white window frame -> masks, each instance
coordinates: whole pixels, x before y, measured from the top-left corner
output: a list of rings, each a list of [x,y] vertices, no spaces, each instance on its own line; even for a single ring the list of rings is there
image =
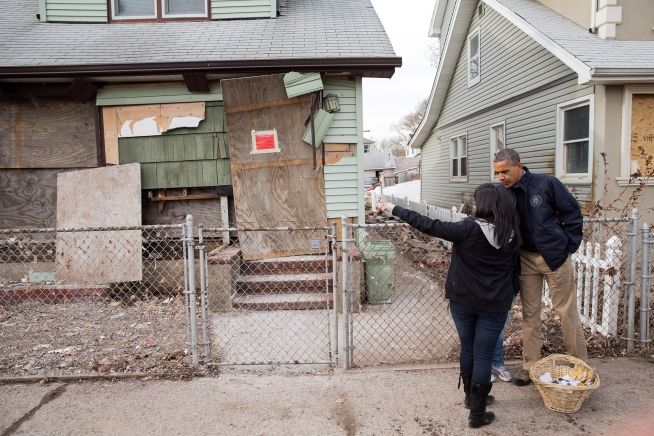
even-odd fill
[[[208,3],[206,0],[203,1],[204,9],[203,13],[197,14],[165,14],[165,4],[169,0],[160,0],[162,9],[162,18],[203,18],[208,17],[208,11],[207,7]]]
[[[591,184],[592,180],[594,153],[593,141],[594,137],[594,95],[590,94],[573,100],[562,103],[557,105],[557,129],[556,133],[555,174],[563,183],[570,184]],[[565,147],[563,139],[564,135],[563,128],[563,115],[565,111],[577,108],[583,106],[589,106],[588,166],[587,172],[583,173],[575,173],[567,174],[565,171]]]
[[[208,1],[203,1],[204,8],[204,12],[200,14],[165,14],[165,3],[169,0],[152,0],[154,7],[154,15],[130,16],[126,16],[116,15],[117,5],[118,0],[111,0],[111,9],[112,21],[133,20],[149,20],[158,18],[159,9],[161,6],[161,17],[165,19],[178,18],[208,18]]]
[[[157,19],[157,10],[158,6],[157,4],[159,0],[152,0],[154,8],[154,15],[132,16],[126,16],[116,15],[117,5],[118,0],[112,0],[111,2],[112,20],[134,20],[153,19]]]
[[[467,39],[467,67],[466,65],[468,87],[471,87],[475,85],[480,82],[481,76],[481,45],[480,28],[478,27],[468,34]],[[477,46],[478,64],[478,73],[477,77],[471,80],[470,75],[470,62],[472,58],[471,53],[471,45],[470,43],[471,39],[476,37],[478,42]]]
[[[449,169],[450,181],[457,182],[467,182],[468,180],[469,169],[468,148],[468,136],[467,131],[463,133],[450,137],[450,157],[448,165]],[[464,155],[458,155],[458,142],[460,138],[464,138],[466,146],[465,148],[466,152]],[[466,157],[466,175],[461,177],[461,158]],[[455,158],[457,160],[458,172],[458,176],[453,175],[453,161]]]
[[[506,139],[506,125],[504,121],[493,124],[489,126],[489,138],[490,166],[490,180],[493,181],[495,176],[494,171],[494,158],[496,153],[498,152],[496,140],[495,129],[501,126],[503,130],[504,148],[507,148]]]
[[[639,185],[644,184],[650,186],[654,186],[654,178],[648,177],[631,178],[631,130],[632,102],[633,94],[654,94],[654,85],[625,85],[623,93],[623,102],[621,152],[621,176],[616,179],[620,186]]]

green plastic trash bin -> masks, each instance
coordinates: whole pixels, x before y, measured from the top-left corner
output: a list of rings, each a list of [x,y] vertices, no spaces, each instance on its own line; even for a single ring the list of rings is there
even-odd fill
[[[390,302],[394,287],[394,275],[393,268],[395,257],[395,247],[389,240],[377,240],[375,241],[370,241],[362,247],[362,253],[365,263],[366,299],[368,304],[381,304]]]

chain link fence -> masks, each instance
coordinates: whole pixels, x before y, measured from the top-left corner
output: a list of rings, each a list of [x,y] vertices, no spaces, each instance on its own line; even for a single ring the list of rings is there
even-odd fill
[[[211,365],[304,364],[332,363],[335,352],[335,326],[334,297],[336,282],[332,252],[333,236],[330,228],[280,228],[262,229],[202,228],[202,239],[204,247],[207,283],[207,305],[209,313],[211,337]],[[224,244],[226,240],[232,240],[232,245]]]
[[[187,321],[183,294],[185,283],[185,263],[183,229],[181,225],[103,228],[0,230],[0,375],[7,377],[159,373],[189,372]]]
[[[186,224],[116,228],[0,230],[0,375],[6,377],[111,374],[188,374],[199,366],[262,364],[341,364],[347,368],[391,364],[457,361],[459,344],[444,295],[444,284],[451,253],[444,243],[401,223],[353,225],[345,223],[339,228],[303,228],[247,229],[194,227],[190,216]],[[636,218],[586,219],[584,243],[575,256],[578,303],[587,331],[590,355],[619,354],[648,346],[651,327],[651,246],[654,242],[647,227],[640,229]],[[505,336],[506,357],[520,356],[520,306],[517,298]],[[554,338],[561,337],[555,313],[545,310],[543,332],[549,351],[562,351]]]

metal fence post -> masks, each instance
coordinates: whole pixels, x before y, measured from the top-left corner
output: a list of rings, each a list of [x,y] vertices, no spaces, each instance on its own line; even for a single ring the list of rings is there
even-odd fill
[[[199,224],[198,228],[199,256],[200,291],[201,295],[201,312],[203,336],[205,362],[210,358],[210,344],[208,331],[207,302],[207,279],[206,256],[206,248],[203,239],[203,225]]]
[[[640,342],[642,347],[649,347],[649,310],[649,296],[650,280],[652,276],[650,273],[649,245],[651,242],[649,237],[650,233],[649,227],[647,223],[643,223],[642,230],[642,256],[641,287],[640,310]]]
[[[627,295],[626,293],[627,303],[625,306],[626,314],[623,318],[627,324],[626,328],[627,332],[627,352],[631,354],[634,350],[635,332],[635,299],[636,285],[637,255],[638,229],[638,222],[639,216],[638,209],[634,208],[631,213],[630,227],[628,235],[629,237],[629,248],[628,263],[629,265],[627,283]]]
[[[347,215],[343,215],[341,220],[342,232],[342,257],[343,269],[343,309],[345,322],[344,323],[344,336],[345,350],[344,363],[345,369],[350,369],[351,365],[350,316],[350,296],[349,257],[349,245],[350,241],[348,237],[348,219]]]
[[[193,366],[198,366],[199,363],[197,349],[197,324],[196,301],[195,276],[194,253],[193,220],[192,215],[188,214],[186,218],[187,252],[188,288],[189,311],[191,336],[191,345],[192,362]]]
[[[333,334],[334,340],[334,357],[335,365],[339,366],[339,343],[338,314],[339,310],[336,304],[338,300],[337,296],[338,290],[338,276],[337,253],[337,226],[335,222],[332,225],[332,288],[333,312],[334,319],[333,322],[334,330]]]

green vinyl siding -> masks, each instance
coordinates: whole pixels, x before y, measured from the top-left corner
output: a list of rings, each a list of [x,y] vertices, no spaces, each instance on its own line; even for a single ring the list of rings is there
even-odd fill
[[[358,193],[364,189],[358,186],[358,166],[356,157],[345,157],[335,164],[331,165],[325,165],[324,171],[325,183],[325,195],[327,216],[331,218],[336,217],[341,217],[344,213],[351,217],[356,217],[359,215],[358,208]]]
[[[236,19],[259,18],[275,18],[277,14],[277,0],[211,0],[211,17],[216,20],[223,19]]]
[[[223,101],[221,86],[217,83],[210,84],[210,93],[191,93],[183,82],[172,82],[159,84],[124,87],[112,87],[105,89],[100,89],[97,94],[96,103],[99,106],[109,106],[151,104],[180,103],[189,102],[212,101]]]
[[[108,20],[107,0],[41,0],[40,7],[42,15],[41,20],[52,22],[67,22],[106,23]]]
[[[357,105],[362,103],[357,101],[356,88],[356,82],[353,80],[341,80],[328,78],[324,80],[324,88],[323,95],[330,93],[337,95],[340,106],[340,111],[334,113],[334,119],[324,138],[325,143],[358,143],[357,120]]]
[[[325,192],[327,216],[331,218],[340,217],[345,214],[349,217],[358,217],[361,223],[363,216],[363,209],[362,154],[363,150],[362,139],[362,110],[361,79],[348,80],[325,78],[323,94],[332,93],[338,96],[341,111],[333,113],[333,119],[323,139],[324,143],[345,144],[357,144],[357,156],[343,158],[335,164],[325,165]]]
[[[187,128],[173,129],[158,136],[119,138],[119,163],[140,162],[142,167],[142,189],[155,189],[193,187],[208,187],[231,184],[229,149],[225,129],[223,104],[218,102],[207,102],[205,118],[197,128]]]

